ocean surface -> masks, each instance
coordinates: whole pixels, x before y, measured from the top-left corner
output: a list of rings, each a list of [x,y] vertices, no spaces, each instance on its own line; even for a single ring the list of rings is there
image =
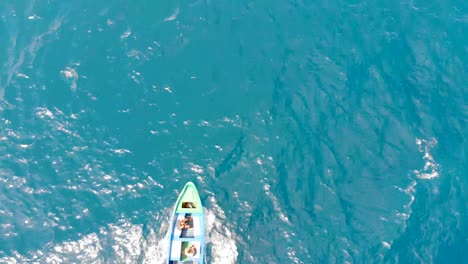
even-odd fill
[[[273,0],[239,1],[215,0],[123,1],[0,0],[0,263],[165,263],[168,224],[177,195],[188,180],[196,184],[206,209],[207,263],[468,263],[468,163],[466,158],[468,127],[468,0],[343,1]]]

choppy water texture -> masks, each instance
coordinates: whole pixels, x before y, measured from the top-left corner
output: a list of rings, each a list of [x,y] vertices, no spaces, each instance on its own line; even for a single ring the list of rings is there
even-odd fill
[[[162,263],[167,248],[165,238],[173,204],[185,181],[195,181],[207,210],[207,263],[468,263],[468,177],[466,156],[468,69],[468,1],[224,1],[199,0],[179,1],[23,1],[0,1],[0,263]]]

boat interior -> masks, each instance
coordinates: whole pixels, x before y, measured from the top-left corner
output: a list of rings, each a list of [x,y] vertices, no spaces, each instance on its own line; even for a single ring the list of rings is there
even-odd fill
[[[186,264],[191,263],[197,263],[199,260],[202,230],[201,229],[202,225],[201,220],[202,214],[196,214],[184,213],[176,215],[175,223],[175,227],[173,230],[173,240],[171,246],[170,264],[182,263]]]

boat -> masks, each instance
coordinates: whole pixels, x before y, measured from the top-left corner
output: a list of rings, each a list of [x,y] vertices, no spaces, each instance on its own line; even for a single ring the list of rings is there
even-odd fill
[[[204,218],[204,212],[198,192],[193,182],[187,182],[179,195],[174,208],[169,231],[169,242],[167,264],[203,264],[204,258],[205,225]]]

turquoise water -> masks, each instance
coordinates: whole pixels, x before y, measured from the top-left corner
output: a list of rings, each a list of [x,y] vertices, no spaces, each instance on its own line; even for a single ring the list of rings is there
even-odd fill
[[[0,263],[163,263],[167,248],[165,238],[173,203],[187,180],[196,183],[207,212],[207,263],[468,263],[468,185],[466,156],[468,69],[468,5],[466,1],[219,1],[201,0],[179,1],[0,1]]]

